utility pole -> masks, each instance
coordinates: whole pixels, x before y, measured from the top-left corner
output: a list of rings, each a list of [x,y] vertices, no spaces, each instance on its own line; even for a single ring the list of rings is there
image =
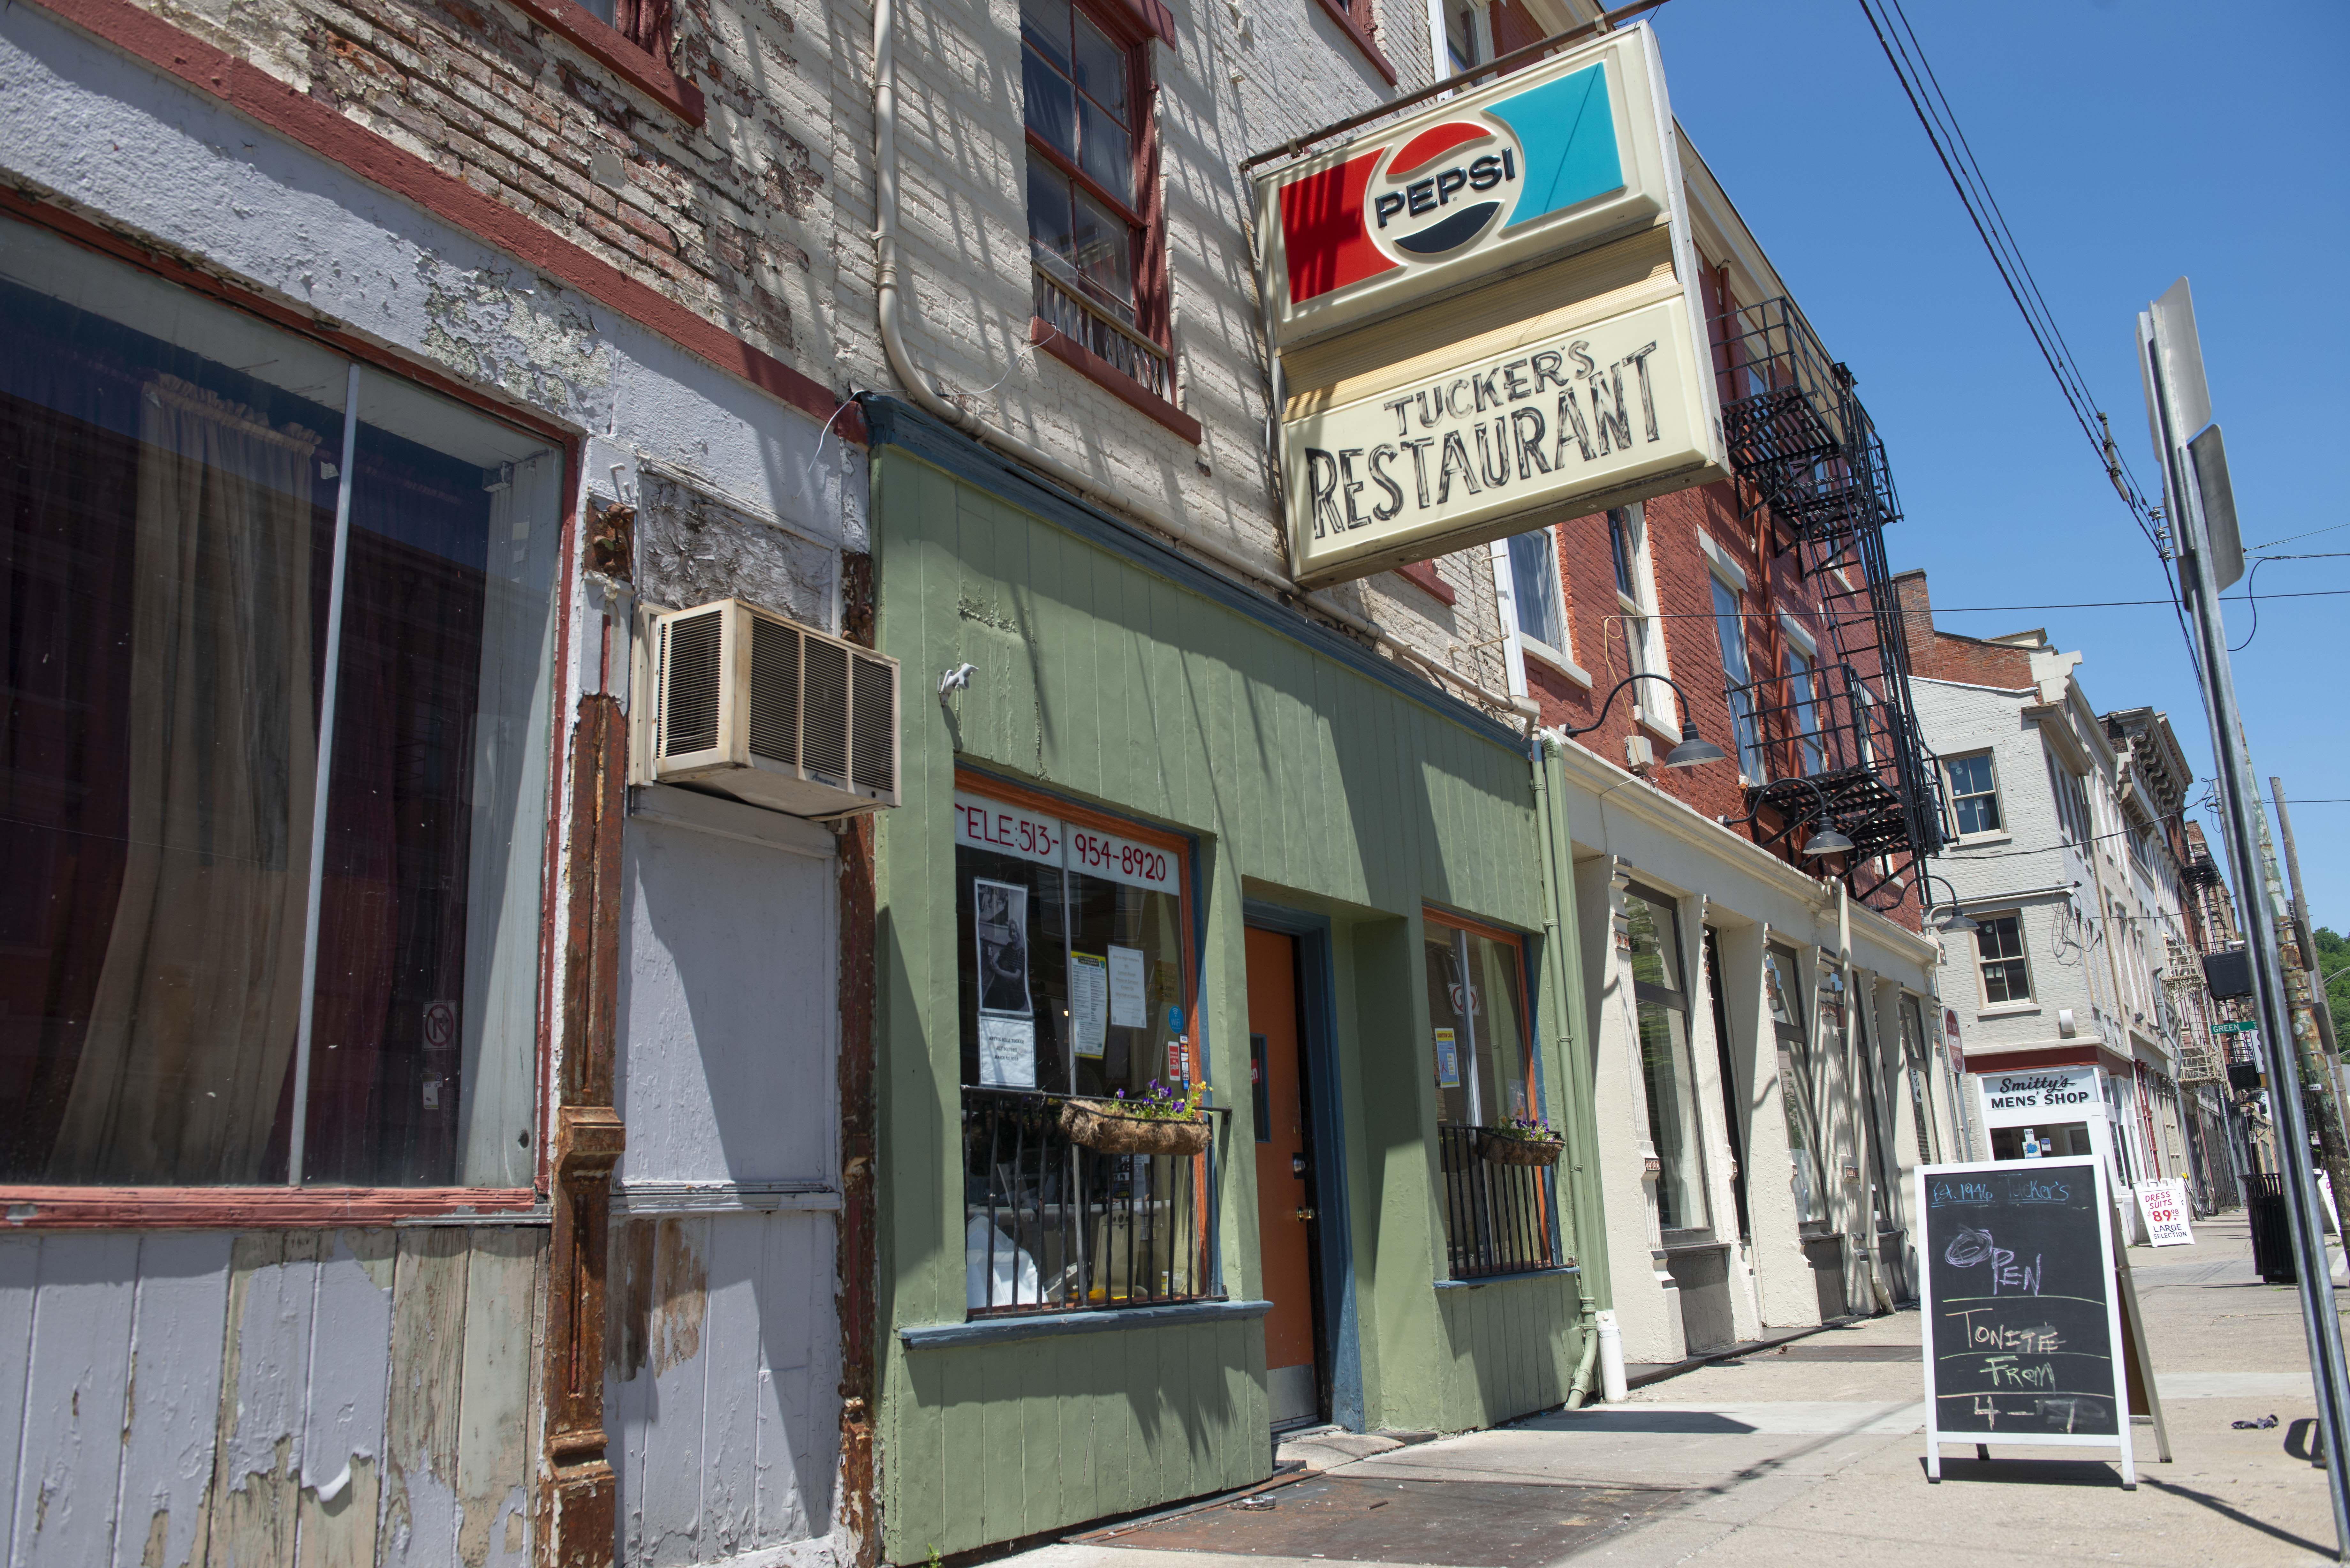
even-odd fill
[[[2303,888],[2282,780],[2272,774],[2270,781],[2285,865],[2291,882],[2291,918],[2284,925],[2292,936],[2293,952],[2288,956],[2289,985],[2293,1000],[2295,1039],[2300,1050],[2305,1089],[2312,1090],[2313,1107],[2337,1208],[2350,1192],[2350,1138],[2345,1138],[2339,1067],[2340,1057],[2329,1008],[2319,986],[2320,966],[2311,932]]]
[[[2242,555],[2220,426],[2212,422],[2189,285],[2183,277],[2137,317],[2137,341],[2151,428],[2177,535],[2178,583],[2191,617],[2199,678],[2210,720],[2226,838],[2248,912],[2244,924],[2278,1131],[2281,1174],[2293,1229],[2298,1279],[2337,1542],[2337,1560],[2350,1561],[2350,1382],[2334,1297],[2311,1154],[2311,1139],[2278,937],[2276,901],[2270,897],[2261,853],[2260,800],[2242,732],[2219,592],[2242,573]]]

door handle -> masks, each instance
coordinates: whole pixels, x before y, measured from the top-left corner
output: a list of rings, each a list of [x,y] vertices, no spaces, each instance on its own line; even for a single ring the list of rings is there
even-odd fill
[[[1316,1210],[1311,1207],[1300,1206],[1295,1210],[1295,1218],[1301,1221],[1309,1221],[1316,1219]]]

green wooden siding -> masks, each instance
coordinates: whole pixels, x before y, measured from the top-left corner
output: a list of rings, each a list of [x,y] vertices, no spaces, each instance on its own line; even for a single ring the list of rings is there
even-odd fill
[[[1041,493],[1014,506],[1019,480],[979,483],[889,442],[884,420],[870,469],[881,649],[903,661],[901,806],[883,816],[879,836],[883,1350],[880,1422],[884,1555],[905,1563],[1244,1483],[1269,1472],[1261,1321],[1220,1322],[910,1352],[896,1331],[964,1319],[951,793],[958,761],[1195,834],[1205,933],[1201,996],[1207,1077],[1238,1111],[1219,1175],[1219,1246],[1228,1295],[1259,1297],[1254,1172],[1245,1117],[1248,1075],[1243,901],[1257,897],[1328,917],[1366,1425],[1472,1427],[1561,1402],[1572,1367],[1575,1280],[1557,1276],[1438,1292],[1443,1263],[1419,914],[1424,900],[1539,932],[1543,909],[1531,771],[1522,747],[1415,697],[1146,558]],[[970,685],[942,705],[933,695],[941,672],[972,663]],[[1562,1072],[1546,1026],[1541,1044],[1555,1107]]]

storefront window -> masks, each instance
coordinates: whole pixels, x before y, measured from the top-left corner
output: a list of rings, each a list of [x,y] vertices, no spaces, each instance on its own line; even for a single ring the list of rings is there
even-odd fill
[[[1658,1186],[1660,1227],[1667,1231],[1711,1230],[1711,1210],[1706,1187],[1682,958],[1676,911],[1669,896],[1635,886],[1625,896],[1643,1081],[1647,1093],[1650,1137],[1660,1164]]]
[[[1774,942],[1766,946],[1763,961],[1765,1002],[1771,1015],[1777,1045],[1782,1103],[1791,1162],[1791,1187],[1799,1225],[1813,1226],[1825,1222],[1825,1188],[1817,1153],[1821,1145],[1812,1103],[1811,1051],[1796,978],[1800,971],[1794,950]]]
[[[1554,1189],[1548,1167],[1518,1161],[1525,1137],[1550,1137],[1531,1053],[1522,941],[1506,933],[1472,927],[1431,909],[1424,912],[1424,948],[1431,1058],[1439,1106],[1439,1157],[1451,1277],[1462,1280],[1547,1268],[1552,1262],[1551,1213]]]
[[[1113,830],[1103,819],[1045,801],[965,792],[953,797],[969,1305],[973,1311],[1078,1309],[1196,1297],[1209,1291],[1202,1158],[1194,1154],[1136,1152],[1080,1129],[1062,1107],[1066,1104],[1180,1100],[1201,1080],[1192,1023],[1192,941],[1185,914],[1188,860],[1180,840],[1132,825]]]
[[[32,226],[0,220],[0,311],[11,333],[0,367],[0,642],[8,696],[0,728],[0,857],[10,895],[0,916],[0,1180],[108,1185],[529,1186],[536,1170],[533,1130],[555,562],[565,508],[563,452],[535,437]]]
[[[1424,926],[1430,1012],[1440,1121],[1471,1127],[1503,1125],[1514,1119],[1537,1119],[1540,1113],[1528,1058],[1518,942],[1439,922],[1431,914]]]

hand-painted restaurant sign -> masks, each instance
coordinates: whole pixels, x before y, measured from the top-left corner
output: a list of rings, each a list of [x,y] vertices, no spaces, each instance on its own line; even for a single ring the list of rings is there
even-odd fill
[[[1721,475],[1716,391],[1706,361],[1675,141],[1652,32],[1636,26],[1266,175],[1257,189],[1262,270],[1284,381],[1284,470],[1295,575],[1309,586],[1353,577]]]

